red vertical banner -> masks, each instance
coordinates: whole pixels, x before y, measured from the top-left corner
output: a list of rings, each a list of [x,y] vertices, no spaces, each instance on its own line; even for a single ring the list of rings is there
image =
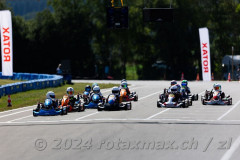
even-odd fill
[[[3,10],[5,11],[0,11],[0,23],[1,29],[0,27],[1,33],[1,42],[2,66],[2,75],[5,76],[12,76],[13,74],[13,52],[12,35],[12,25],[11,12],[8,10]]]

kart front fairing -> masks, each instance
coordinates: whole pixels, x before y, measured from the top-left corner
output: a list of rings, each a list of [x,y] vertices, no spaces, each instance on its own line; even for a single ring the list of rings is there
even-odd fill
[[[212,100],[208,101],[206,101],[204,102],[208,105],[227,105],[228,103],[228,101],[216,100]]]

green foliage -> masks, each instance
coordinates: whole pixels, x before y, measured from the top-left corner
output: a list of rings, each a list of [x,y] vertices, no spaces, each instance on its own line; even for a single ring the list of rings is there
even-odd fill
[[[132,71],[128,64],[135,64],[134,73],[138,74],[133,78],[144,79],[180,79],[182,71],[187,79],[195,79],[197,73],[201,73],[201,63],[198,29],[202,27],[208,27],[210,33],[212,70],[216,78],[222,79],[222,71],[221,60],[227,54],[231,54],[231,46],[235,47],[236,55],[240,48],[240,2],[233,0],[182,0],[172,1],[171,5],[175,10],[174,23],[143,23],[142,7],[165,8],[170,7],[170,0],[132,1],[124,1],[124,5],[129,6],[129,29],[123,30],[112,30],[106,28],[106,8],[110,1],[98,0],[48,0],[49,9],[42,11],[36,15],[34,19],[27,21],[19,17],[13,17],[14,31],[14,49],[17,59],[15,68],[19,71],[49,73],[54,73],[58,63],[62,60],[67,59],[71,60],[73,76],[97,78],[107,78],[104,71],[105,65],[110,67],[110,75],[117,79],[121,79],[129,76]],[[156,70],[151,66],[158,60],[164,61],[168,66],[165,71]],[[30,62],[25,58],[21,58],[21,54],[33,60]],[[4,3],[0,3],[0,8],[5,8]],[[22,63],[28,63],[30,67],[22,65]]]

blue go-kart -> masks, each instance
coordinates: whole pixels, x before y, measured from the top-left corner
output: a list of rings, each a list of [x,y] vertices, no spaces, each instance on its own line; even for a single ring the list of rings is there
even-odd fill
[[[59,107],[54,107],[53,103],[51,99],[46,99],[43,105],[43,103],[38,103],[37,108],[33,110],[33,115],[34,117],[39,116],[49,116],[62,115],[66,115],[67,113],[67,108],[65,107],[57,108]]]
[[[92,109],[97,109],[99,105],[103,105],[104,103],[104,99],[102,100],[100,96],[97,94],[93,94],[92,97],[91,101],[88,103],[84,103],[85,108]]]
[[[103,105],[98,105],[98,111],[109,110],[130,110],[132,109],[132,105],[131,102],[124,103],[117,101],[117,97],[115,95],[111,94],[110,94],[107,99],[106,103]]]

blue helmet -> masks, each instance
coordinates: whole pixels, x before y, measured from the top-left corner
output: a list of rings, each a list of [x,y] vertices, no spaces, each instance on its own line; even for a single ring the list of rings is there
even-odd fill
[[[86,85],[85,90],[85,91],[90,92],[91,90],[91,86],[90,85]]]

